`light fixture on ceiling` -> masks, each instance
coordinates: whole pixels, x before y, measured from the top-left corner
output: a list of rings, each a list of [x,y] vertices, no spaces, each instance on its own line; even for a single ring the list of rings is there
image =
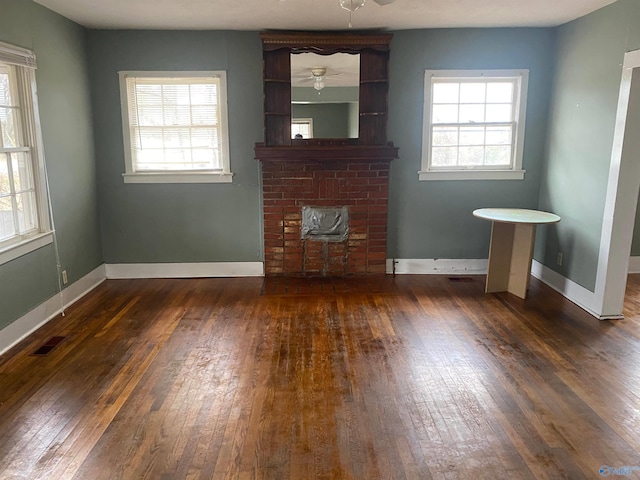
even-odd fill
[[[352,17],[352,13],[365,5],[365,0],[338,0],[341,7],[349,12],[349,28],[352,28],[352,23],[351,19]]]
[[[314,85],[313,86],[319,93],[325,86],[324,82],[326,71],[326,67],[314,67],[310,70],[313,76]]]
[[[339,5],[345,10],[349,11],[349,28],[352,28],[352,23],[351,21],[352,13],[359,9],[365,5],[366,0],[339,0]],[[384,6],[394,2],[396,0],[372,0],[380,6]]]

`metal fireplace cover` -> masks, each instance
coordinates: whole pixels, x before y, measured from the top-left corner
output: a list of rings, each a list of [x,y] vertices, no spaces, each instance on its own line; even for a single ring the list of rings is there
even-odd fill
[[[319,240],[334,242],[346,241],[348,234],[348,207],[332,208],[319,208],[306,206],[302,208],[302,227],[301,229],[302,239]]]

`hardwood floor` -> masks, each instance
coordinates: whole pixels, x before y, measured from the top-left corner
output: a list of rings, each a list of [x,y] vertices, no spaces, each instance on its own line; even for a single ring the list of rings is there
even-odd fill
[[[640,276],[630,277],[625,321],[599,322],[534,279],[527,301],[508,294],[484,295],[482,277],[452,280],[441,276],[391,276],[357,280],[229,279],[158,280],[110,280],[2,357],[0,364],[0,478],[5,479],[296,479],[600,479],[599,467],[640,466]],[[30,355],[53,335],[66,337],[46,356]]]

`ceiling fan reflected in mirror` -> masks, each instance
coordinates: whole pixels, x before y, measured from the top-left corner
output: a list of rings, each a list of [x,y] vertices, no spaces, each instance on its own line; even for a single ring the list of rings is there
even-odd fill
[[[319,92],[325,87],[325,79],[342,75],[342,72],[331,73],[327,74],[327,67],[315,66],[310,69],[311,75],[306,75],[301,77],[297,77],[301,83],[313,82],[313,88]]]
[[[352,28],[352,24],[351,19],[352,13],[365,5],[366,0],[339,0],[339,5],[345,10],[349,11],[349,28]],[[372,0],[380,6],[384,6],[392,3],[396,0]]]
[[[313,77],[314,85],[314,89],[318,91],[318,92],[324,88],[324,80],[326,73],[326,68],[322,67],[312,67],[311,72]]]

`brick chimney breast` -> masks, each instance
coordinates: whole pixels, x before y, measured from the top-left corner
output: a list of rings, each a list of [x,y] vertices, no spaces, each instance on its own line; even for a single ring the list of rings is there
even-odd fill
[[[285,275],[300,276],[347,276],[385,273],[389,176],[390,162],[396,155],[373,155],[369,158],[302,158],[298,159],[282,158],[271,147],[265,147],[266,153],[256,148],[256,155],[262,162],[264,222],[265,274],[269,276]],[[314,210],[319,213],[334,215],[333,220],[323,219],[331,226],[336,218],[342,215],[346,221],[344,232],[332,235],[329,239],[326,232],[318,238],[311,238],[308,234],[310,229],[307,225],[303,232],[303,214],[311,214]]]

